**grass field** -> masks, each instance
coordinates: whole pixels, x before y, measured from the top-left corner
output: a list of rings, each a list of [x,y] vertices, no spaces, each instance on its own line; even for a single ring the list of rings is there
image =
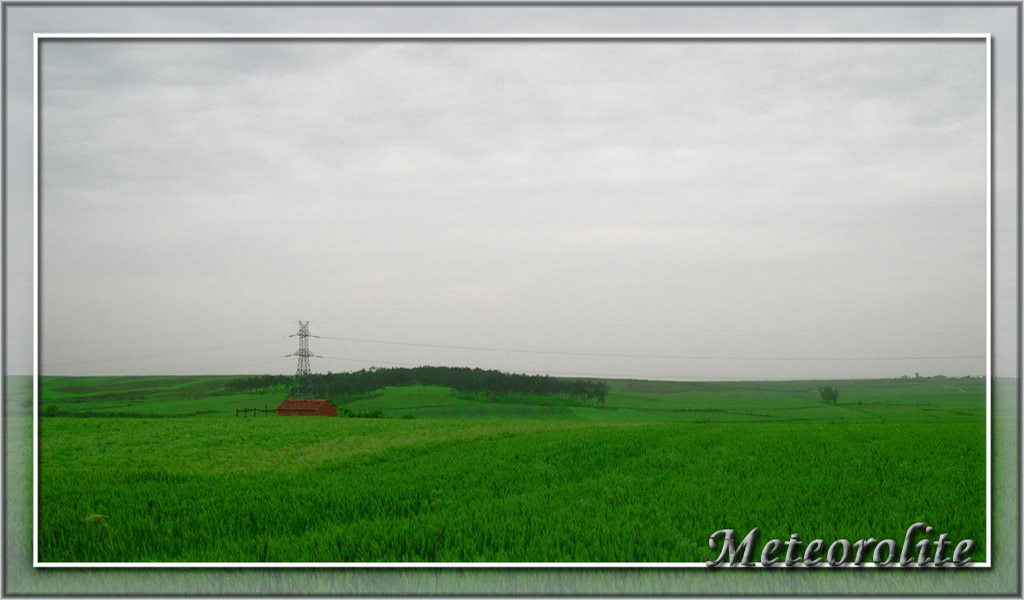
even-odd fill
[[[473,401],[442,387],[403,386],[340,405],[352,411],[379,411],[386,419],[235,417],[235,409],[273,407],[288,394],[283,388],[260,394],[222,394],[225,378],[51,378],[42,379],[40,404],[61,416],[40,419],[39,558],[44,561],[703,561],[715,558],[706,541],[713,531],[727,527],[744,532],[757,525],[767,537],[814,539],[901,538],[909,524],[922,520],[954,539],[975,539],[974,562],[985,558],[985,385],[981,379],[842,381],[839,405],[820,403],[815,382],[694,383],[613,381],[605,408]]]

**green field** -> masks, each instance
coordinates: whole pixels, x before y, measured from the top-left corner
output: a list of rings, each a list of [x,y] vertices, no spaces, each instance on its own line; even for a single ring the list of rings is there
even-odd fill
[[[529,561],[690,562],[715,558],[706,541],[715,529],[759,527],[768,537],[901,539],[908,525],[921,520],[954,538],[975,540],[974,562],[985,559],[985,385],[982,379],[861,380],[832,382],[842,389],[838,405],[822,404],[814,381],[711,383],[612,381],[606,407],[478,401],[439,387],[391,387],[338,406],[357,414],[379,412],[384,418],[331,418],[235,417],[236,409],[274,407],[288,394],[284,387],[261,393],[225,394],[223,377],[42,378],[39,405],[53,415],[39,419],[39,559],[49,561]]]

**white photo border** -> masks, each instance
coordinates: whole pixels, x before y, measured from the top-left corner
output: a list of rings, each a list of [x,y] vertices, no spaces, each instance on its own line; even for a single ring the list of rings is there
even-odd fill
[[[992,35],[987,33],[634,33],[225,33],[33,33],[33,249],[32,266],[33,288],[33,367],[32,378],[33,408],[32,446],[32,561],[35,568],[444,568],[615,568],[708,568],[706,562],[40,562],[38,555],[38,498],[39,348],[39,205],[40,145],[39,141],[40,83],[39,47],[42,40],[50,39],[171,40],[353,40],[395,42],[407,40],[458,41],[486,40],[527,41],[599,41],[700,40],[738,41],[747,40],[984,40],[986,45],[986,487],[986,560],[982,563],[967,563],[971,568],[991,568],[992,445],[991,439],[992,417],[992,204],[993,200],[992,129]],[[847,563],[840,568],[885,568],[872,563],[865,563],[856,567]],[[827,570],[833,568],[822,564],[811,568],[797,563],[797,567]],[[769,568],[759,562],[747,568]]]

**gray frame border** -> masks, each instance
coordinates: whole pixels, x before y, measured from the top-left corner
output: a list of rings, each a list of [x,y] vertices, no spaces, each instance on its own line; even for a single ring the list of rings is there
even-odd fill
[[[2,85],[3,99],[2,126],[6,134],[8,117],[8,46],[7,42],[8,6],[40,6],[111,7],[210,6],[240,8],[253,7],[325,7],[373,6],[418,7],[482,7],[486,6],[543,7],[681,7],[704,6],[809,7],[818,6],[933,7],[1016,7],[1017,69],[1016,77],[1017,119],[1016,145],[1017,159],[1021,157],[1022,144],[1019,126],[1021,122],[1021,12],[1021,2],[1008,1],[963,2],[954,0],[881,2],[869,0],[862,2],[783,1],[777,2],[711,1],[645,0],[630,2],[615,0],[580,1],[500,0],[493,2],[471,0],[463,1],[451,0],[433,1],[397,0],[377,2],[372,0],[312,1],[282,2],[274,0],[245,0],[238,2],[205,2],[194,0],[139,2],[74,2],[43,0],[36,2],[20,1],[1,2],[0,17],[3,38]],[[1018,161],[1016,180],[1017,208],[1016,234],[1017,266],[1016,299],[1019,316],[1022,290],[1021,261],[1022,240],[1021,191],[1021,168]],[[1016,337],[1017,363],[1013,380],[1014,392],[1019,410],[1021,397],[1020,386],[1022,338],[1020,319],[1018,315]],[[3,332],[4,350],[7,346],[7,326],[9,315],[7,308],[8,256],[7,251],[3,265],[2,314],[5,327]],[[2,180],[4,203],[2,209],[2,227],[6,252],[8,246],[7,227],[7,161],[3,160]],[[5,415],[2,429],[5,464],[8,459],[8,423]],[[8,391],[8,362],[6,351],[0,358],[0,367],[5,375],[4,392]],[[1017,457],[1019,461],[1021,448],[1021,420],[1017,412]],[[995,135],[989,141],[993,164],[990,182],[995,176]],[[3,563],[4,593],[10,593],[7,561]],[[1018,559],[1016,578],[1016,596],[1021,591],[1021,571]],[[7,134],[0,143],[3,158],[8,158]],[[2,479],[3,490],[7,492],[8,473],[5,467]],[[1021,539],[1021,520],[1017,521],[1016,534],[1019,548]],[[7,502],[2,507],[2,524],[7,525]],[[8,538],[3,536],[3,557],[8,555]],[[1017,501],[1020,502],[1021,480],[1017,478]],[[996,112],[991,105],[994,133],[996,125]],[[996,298],[993,293],[990,309],[994,313]],[[992,252],[993,274],[998,255]],[[994,227],[990,245],[994,247],[996,232]],[[993,335],[990,352],[995,353],[995,341]],[[993,93],[997,84],[993,73]],[[995,104],[994,92],[990,101]]]

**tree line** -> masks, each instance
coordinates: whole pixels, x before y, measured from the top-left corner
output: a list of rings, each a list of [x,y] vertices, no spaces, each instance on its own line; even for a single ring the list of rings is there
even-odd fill
[[[270,388],[292,384],[294,377],[282,375],[262,375],[241,379],[235,379],[230,381],[225,384],[225,389],[233,393],[263,391]]]
[[[609,391],[608,384],[599,380],[554,378],[546,375],[530,375],[463,367],[423,367],[409,368],[371,368],[354,372],[317,374],[299,377],[266,375],[230,381],[226,386],[233,391],[255,391],[289,383],[291,398],[323,398],[333,400],[347,399],[354,395],[370,393],[391,386],[425,385],[447,387],[463,393],[544,395],[561,397],[579,403],[603,405]]]

